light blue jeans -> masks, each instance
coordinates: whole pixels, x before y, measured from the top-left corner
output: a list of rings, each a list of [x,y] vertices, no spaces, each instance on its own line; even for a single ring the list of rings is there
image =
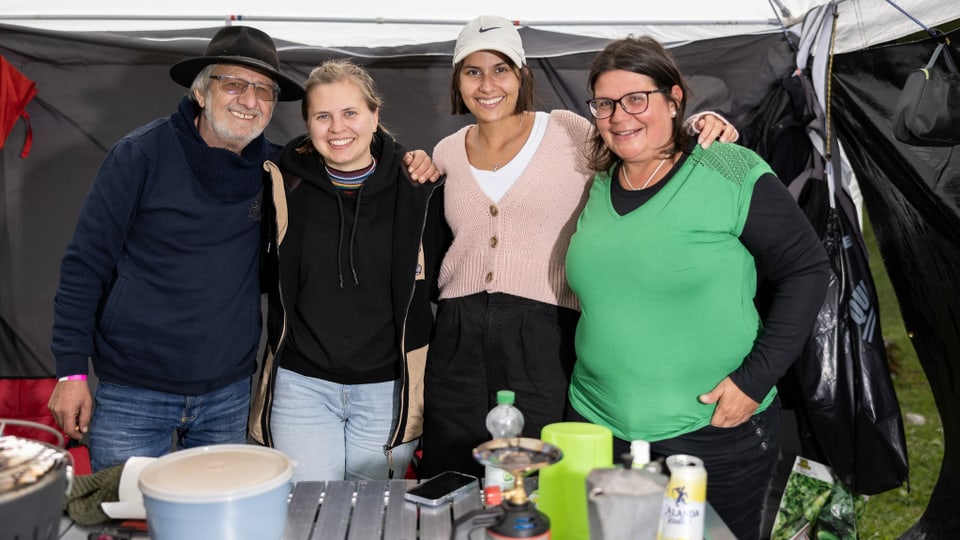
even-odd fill
[[[398,381],[365,384],[345,385],[303,375],[279,367],[276,381],[270,427],[275,447],[297,462],[294,472],[294,481],[347,480],[383,480],[390,477],[391,468],[388,456],[387,444],[396,426],[400,386]],[[403,478],[416,446],[415,440],[392,449],[392,478]]]
[[[250,379],[244,378],[223,388],[198,396],[185,396],[136,387],[116,385],[102,380],[98,381],[89,438],[89,445],[92,469],[96,471],[124,462],[131,456],[158,457],[168,453],[173,448],[180,449],[218,444],[246,444],[246,431],[250,400]]]

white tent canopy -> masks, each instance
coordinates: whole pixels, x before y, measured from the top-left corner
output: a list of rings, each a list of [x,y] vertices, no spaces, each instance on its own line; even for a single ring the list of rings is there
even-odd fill
[[[201,28],[238,23],[259,27],[277,39],[301,45],[329,47],[387,47],[454,40],[463,23],[483,13],[502,15],[522,26],[563,33],[603,38],[618,38],[631,33],[652,35],[664,42],[675,43],[740,34],[781,31],[781,23],[790,26],[800,23],[809,9],[825,2],[821,0],[681,0],[639,3],[616,0],[596,4],[581,2],[490,0],[480,4],[444,1],[404,2],[373,0],[313,5],[301,2],[272,2],[243,0],[198,2],[183,0],[168,0],[164,2],[119,2],[108,0],[89,3],[61,0],[5,0],[0,8],[0,22],[53,30],[117,31]],[[920,27],[884,0],[840,0],[835,53],[858,50],[919,31]],[[960,18],[960,2],[939,0],[897,0],[898,6],[930,27]]]

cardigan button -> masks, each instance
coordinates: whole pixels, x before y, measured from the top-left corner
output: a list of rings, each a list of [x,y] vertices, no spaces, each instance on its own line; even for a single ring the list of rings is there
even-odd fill
[[[489,210],[491,215],[493,216],[497,216],[498,214],[498,209],[496,205],[490,205]]]
[[[493,281],[493,272],[488,272],[485,277],[485,282],[489,284],[490,283]]]
[[[490,238],[489,243],[490,247],[493,248],[497,247],[498,241],[496,236],[494,236]]]

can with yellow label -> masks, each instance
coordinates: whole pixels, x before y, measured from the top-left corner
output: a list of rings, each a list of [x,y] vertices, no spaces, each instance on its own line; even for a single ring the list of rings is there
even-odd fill
[[[706,499],[706,489],[707,473],[700,458],[689,455],[680,454],[669,456],[666,461],[671,476],[664,493],[657,536],[657,540],[703,540],[703,535]]]

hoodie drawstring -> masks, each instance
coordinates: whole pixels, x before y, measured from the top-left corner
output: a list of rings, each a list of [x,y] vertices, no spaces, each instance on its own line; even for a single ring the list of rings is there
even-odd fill
[[[343,290],[342,259],[343,236],[344,222],[344,214],[343,205],[340,193],[336,192],[336,199],[338,204],[339,214],[339,222],[340,224],[338,234],[337,266],[338,270],[339,287]]]
[[[350,240],[348,246],[350,267],[353,277],[355,286],[359,285],[359,282],[354,261],[354,250],[353,248],[360,218],[360,212],[362,197],[364,190],[362,186],[357,192],[356,201],[356,206],[354,216],[354,222],[351,231]]]
[[[363,186],[357,191],[356,200],[356,206],[354,216],[354,220],[351,228],[348,246],[348,258],[354,286],[360,285],[355,265],[354,256],[354,245],[360,218],[359,214],[360,210],[363,191]],[[338,237],[338,255],[337,260],[339,288],[344,289],[342,267],[343,234],[345,227],[345,223],[343,203],[339,190],[336,195],[339,211],[340,225]]]

